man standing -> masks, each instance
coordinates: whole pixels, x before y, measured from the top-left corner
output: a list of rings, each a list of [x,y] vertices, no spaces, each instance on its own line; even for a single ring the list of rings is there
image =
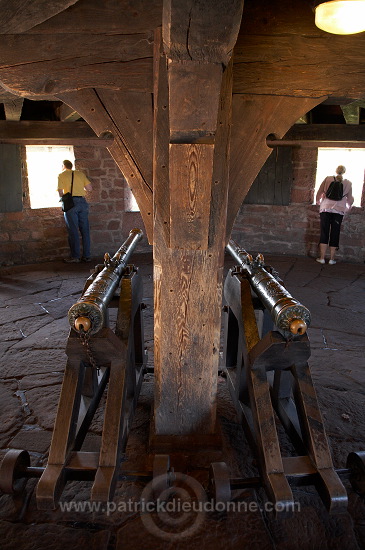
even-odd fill
[[[64,194],[71,191],[71,184],[74,207],[64,213],[65,221],[68,233],[68,238],[71,254],[69,258],[63,259],[67,263],[78,263],[80,260],[90,262],[90,235],[88,215],[89,206],[85,198],[85,191],[90,191],[92,187],[91,183],[82,171],[72,170],[73,164],[68,160],[63,160],[62,171],[58,176],[58,191],[60,198]],[[80,243],[79,230],[81,234],[83,255],[80,254]]]

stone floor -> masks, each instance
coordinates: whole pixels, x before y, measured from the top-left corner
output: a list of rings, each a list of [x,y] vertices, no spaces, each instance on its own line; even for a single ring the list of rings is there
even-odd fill
[[[2,550],[59,550],[75,546],[78,550],[167,549],[212,549],[293,550],[357,550],[365,548],[365,506],[361,498],[347,485],[349,497],[348,511],[339,515],[329,515],[313,487],[303,487],[292,490],[301,509],[286,519],[275,518],[266,505],[267,500],[262,490],[248,489],[235,500],[241,503],[240,511],[199,511],[187,526],[180,527],[178,514],[172,515],[170,525],[156,515],[139,508],[151,485],[139,480],[119,481],[113,503],[91,509],[89,503],[90,482],[69,482],[61,500],[65,509],[52,511],[37,511],[35,495],[36,479],[27,482],[24,498],[14,501],[11,496],[0,493],[0,533]],[[50,443],[66,358],[64,350],[68,332],[67,310],[79,297],[90,269],[90,265],[54,263],[0,268],[0,352],[0,461],[8,449],[27,449],[30,453],[33,465],[45,465]],[[310,366],[336,468],[345,468],[348,452],[365,450],[364,426],[365,365],[364,354],[365,300],[365,269],[363,264],[321,265],[309,258],[278,256],[265,258],[279,273],[289,291],[312,311],[312,322],[309,332],[311,347]],[[149,372],[145,377],[127,448],[127,462],[122,466],[138,471],[151,467],[151,455],[147,452],[153,393],[153,314],[151,257],[147,254],[135,254],[133,261],[140,269],[144,282],[145,322]],[[219,376],[218,416],[223,436],[220,457],[228,464],[232,477],[257,475],[255,461],[236,416],[223,376]],[[206,489],[210,456],[185,457],[189,473],[195,472]],[[97,413],[85,443],[85,450],[93,449],[101,441],[102,415]],[[189,475],[184,481],[194,492],[194,481]]]

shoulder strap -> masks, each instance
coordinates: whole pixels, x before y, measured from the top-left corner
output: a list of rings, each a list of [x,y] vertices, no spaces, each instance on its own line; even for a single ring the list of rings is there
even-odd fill
[[[72,171],[71,186],[71,194],[72,196],[73,188],[73,183],[74,175],[74,171]]]

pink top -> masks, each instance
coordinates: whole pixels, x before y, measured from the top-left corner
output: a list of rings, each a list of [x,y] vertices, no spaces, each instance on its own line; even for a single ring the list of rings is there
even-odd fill
[[[327,176],[323,181],[320,186],[316,195],[316,204],[320,205],[320,212],[331,212],[340,214],[344,215],[348,211],[350,210],[354,201],[352,193],[352,184],[348,179],[343,179],[343,198],[339,201],[335,201],[327,198],[325,194],[333,180],[334,180],[334,176]]]

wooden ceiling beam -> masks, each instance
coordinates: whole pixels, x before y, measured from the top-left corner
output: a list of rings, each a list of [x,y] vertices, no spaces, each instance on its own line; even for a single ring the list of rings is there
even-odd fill
[[[162,16],[162,0],[89,0],[79,1],[62,13],[58,14],[39,25],[34,30],[38,34],[48,34],[52,35],[61,34],[84,34],[90,37],[96,34],[123,34],[143,33],[161,26]]]
[[[6,90],[0,86],[0,103],[4,103],[7,102],[12,101],[20,97],[23,99],[28,99],[32,101],[35,101],[39,99],[42,100],[54,101],[58,101],[56,97],[51,95],[45,95],[39,98],[37,97],[39,96],[31,95],[22,95],[14,93],[11,92]]]
[[[281,140],[267,140],[266,142],[267,146],[271,148],[283,146],[315,148],[317,147],[328,148],[365,148],[365,141],[337,141],[315,140],[287,140],[283,139]]]
[[[0,82],[7,88],[22,96],[34,96],[39,97],[53,95],[86,88],[98,87],[120,90],[152,91],[152,69],[153,44],[149,34],[121,36],[111,35],[58,35],[53,36],[19,35],[0,35]]]
[[[342,111],[347,124],[359,124],[360,120],[360,112],[362,108],[365,108],[365,100],[358,100],[346,105],[341,106]]]
[[[280,0],[280,2],[269,0],[245,3],[240,33],[234,51],[234,73],[233,92],[240,94],[266,94],[278,96],[311,97],[332,96],[345,98],[360,99],[365,97],[365,78],[364,65],[365,33],[343,36],[326,33],[315,27],[313,12],[307,0]]]
[[[79,120],[81,118],[79,113],[67,105],[63,103],[56,109],[56,110],[58,118],[63,122],[71,122]]]
[[[19,33],[26,32],[66,9],[77,2],[76,0],[0,0],[0,34]]]
[[[299,124],[295,124],[282,138],[286,140],[306,140],[329,141],[365,141],[365,125],[330,124],[309,124],[305,125]]]
[[[16,143],[24,145],[39,144],[64,145],[82,145],[105,146],[111,146],[114,141],[113,136],[106,136],[98,137],[86,122],[68,122],[46,121],[21,121],[17,122],[9,121],[0,121],[0,143]]]
[[[5,119],[9,121],[19,121],[21,116],[23,106],[24,98],[14,96],[13,99],[5,100],[4,103]]]
[[[91,87],[153,92],[153,25],[157,26],[161,23],[162,0],[137,1],[135,9],[133,1],[121,0],[119,11],[112,0],[101,3],[97,0],[89,0],[79,3],[34,29],[32,33],[0,35],[0,82],[23,97],[31,95],[43,97]],[[344,37],[324,33],[315,27],[312,12],[305,1],[283,0],[279,3],[268,0],[260,0],[260,4],[246,3],[243,12],[243,21],[234,50],[233,93],[317,98],[322,97],[364,99],[365,73],[363,69],[363,52],[365,48],[365,33]],[[224,44],[224,51],[219,52],[218,42],[203,41],[218,58],[221,53],[225,60],[233,44]],[[174,45],[172,55],[181,60],[190,54],[184,51],[183,33]],[[119,27],[123,18],[132,19],[134,13],[145,21],[144,25],[130,26]],[[198,63],[203,60],[201,45],[188,44],[188,49]],[[166,33],[177,32],[184,19],[178,14]],[[226,26],[221,10],[221,23],[216,37]]]

